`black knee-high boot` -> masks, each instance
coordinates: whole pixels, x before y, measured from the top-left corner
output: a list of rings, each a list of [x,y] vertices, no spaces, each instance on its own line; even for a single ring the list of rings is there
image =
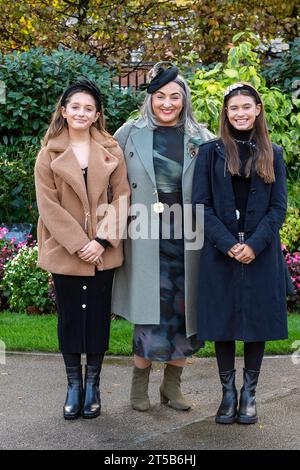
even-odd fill
[[[101,401],[99,385],[100,379],[101,365],[93,366],[95,365],[86,365],[85,368],[85,391],[84,389],[85,396],[83,408],[82,413],[83,418],[90,419],[98,417],[100,415],[101,405]]]
[[[63,410],[64,417],[66,420],[70,420],[77,419],[81,414],[82,407],[83,403],[83,394],[82,371],[82,366],[66,367],[67,376],[68,380],[68,384],[67,395]]]
[[[221,424],[231,424],[235,422],[237,417],[237,392],[235,384],[235,368],[234,370],[223,372],[219,372],[220,380],[222,385],[223,393],[223,397],[215,418],[215,422]]]
[[[244,369],[244,383],[240,395],[239,407],[237,421],[242,424],[255,424],[258,420],[255,396],[256,388],[260,371],[256,371],[252,370]]]

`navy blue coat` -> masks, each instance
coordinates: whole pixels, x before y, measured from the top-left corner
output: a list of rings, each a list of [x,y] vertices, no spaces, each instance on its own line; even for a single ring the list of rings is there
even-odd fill
[[[265,183],[255,171],[252,173],[245,220],[245,243],[252,247],[256,255],[256,259],[249,264],[243,264],[229,257],[227,253],[238,241],[238,224],[236,216],[235,200],[230,173],[225,168],[225,151],[222,141],[218,139],[204,144],[200,146],[195,168],[193,184],[193,206],[195,211],[198,204],[204,204],[204,244],[201,255],[200,272],[198,280],[199,293],[198,304],[198,338],[204,340],[222,341],[241,340],[247,342],[287,339],[286,291],[283,260],[279,234],[279,230],[285,219],[287,200],[285,167],[282,149],[274,144],[274,168],[276,181],[271,184]]]

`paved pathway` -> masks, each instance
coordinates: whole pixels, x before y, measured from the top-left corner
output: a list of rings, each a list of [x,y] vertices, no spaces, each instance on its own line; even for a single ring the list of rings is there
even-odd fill
[[[162,450],[241,449],[300,449],[300,364],[294,365],[290,356],[285,356],[265,358],[257,391],[257,399],[260,420],[257,424],[249,426],[236,424],[229,426],[215,425],[214,414],[219,404],[221,391],[214,359],[191,359],[185,370],[183,378],[183,389],[193,406],[190,412],[179,412],[159,403],[159,385],[162,378],[162,369],[160,364],[154,362],[154,369],[151,375],[150,396],[152,406],[149,412],[143,413],[132,410],[128,400],[130,385],[132,363],[131,359],[106,357],[101,378],[102,413],[99,418],[92,420],[79,419],[73,422],[66,422],[62,416],[62,407],[65,399],[66,383],[62,358],[58,355],[28,354],[7,354],[6,365],[0,365],[0,449],[49,449]],[[237,358],[237,386],[241,386],[243,360]]]

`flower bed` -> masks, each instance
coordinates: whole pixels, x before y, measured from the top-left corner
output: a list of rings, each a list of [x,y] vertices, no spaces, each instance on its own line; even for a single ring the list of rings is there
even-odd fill
[[[53,284],[51,274],[43,271],[37,267],[37,260],[38,250],[36,241],[32,240],[32,236],[28,235],[26,241],[15,243],[15,239],[8,240],[5,237],[8,231],[6,228],[0,228],[0,307],[2,310],[8,307],[20,313],[37,314],[52,313],[56,310]]]

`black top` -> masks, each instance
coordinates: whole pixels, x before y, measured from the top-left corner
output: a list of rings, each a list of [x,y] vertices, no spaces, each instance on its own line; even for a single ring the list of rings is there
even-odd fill
[[[167,193],[182,192],[182,172],[184,156],[184,133],[181,128],[177,127],[158,126],[153,133],[153,161],[157,188],[159,193]]]
[[[251,148],[249,144],[250,143],[249,138],[252,131],[242,131],[232,128],[231,130],[232,134],[236,141],[237,146],[241,164],[240,169],[240,175],[232,175],[232,184],[235,197],[236,208],[239,212],[239,217],[238,221],[239,231],[243,233],[244,229],[245,217],[247,204],[250,187],[251,179],[250,177],[246,178],[245,175],[245,167],[248,160],[251,154]]]

